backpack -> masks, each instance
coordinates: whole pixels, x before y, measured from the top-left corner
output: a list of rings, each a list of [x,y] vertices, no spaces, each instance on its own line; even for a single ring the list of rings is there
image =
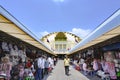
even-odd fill
[[[38,69],[38,61],[36,59],[34,62],[34,69]]]

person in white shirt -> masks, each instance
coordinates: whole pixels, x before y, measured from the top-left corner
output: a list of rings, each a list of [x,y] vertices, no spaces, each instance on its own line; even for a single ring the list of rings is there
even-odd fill
[[[38,55],[37,63],[38,65],[38,69],[36,69],[35,80],[42,80],[42,61],[41,57],[42,59],[41,55]]]
[[[52,57],[51,62],[51,66],[53,70],[54,68],[54,61]]]
[[[54,62],[52,58],[50,57],[48,57],[48,60],[50,64],[49,67],[54,68]]]
[[[83,70],[84,59],[82,58],[80,58],[80,66],[82,72]]]
[[[45,64],[45,75],[48,75],[49,65],[48,57],[46,57]]]
[[[42,75],[42,80],[44,78],[45,66],[45,58],[44,54],[41,58],[41,63]]]

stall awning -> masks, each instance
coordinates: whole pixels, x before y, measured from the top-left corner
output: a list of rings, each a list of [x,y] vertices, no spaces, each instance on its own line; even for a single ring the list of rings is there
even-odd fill
[[[99,43],[107,40],[116,36],[120,35],[120,9],[117,11],[105,21],[95,30],[89,35],[78,44],[75,48],[70,51],[70,54],[72,54],[83,49],[87,48],[91,46]]]
[[[46,46],[38,39],[37,38],[32,32],[31,32],[22,24],[9,13],[3,8],[0,6],[0,30],[8,34],[21,40],[28,43],[29,44],[33,45],[34,46],[47,52],[51,54],[53,54],[53,52]]]

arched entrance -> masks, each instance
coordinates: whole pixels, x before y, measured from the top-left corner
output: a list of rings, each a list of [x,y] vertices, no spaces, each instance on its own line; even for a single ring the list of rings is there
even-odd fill
[[[63,60],[66,54],[58,54],[58,56],[57,54],[58,58]]]

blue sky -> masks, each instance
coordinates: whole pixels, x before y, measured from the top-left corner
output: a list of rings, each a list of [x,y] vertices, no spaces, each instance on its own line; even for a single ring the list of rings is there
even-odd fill
[[[0,0],[0,5],[1,5],[17,19],[23,24],[36,35],[40,38],[42,36],[52,32],[63,31],[71,32],[81,37],[82,38],[86,37],[85,36],[96,28],[106,19],[118,9],[120,8],[120,0]]]

